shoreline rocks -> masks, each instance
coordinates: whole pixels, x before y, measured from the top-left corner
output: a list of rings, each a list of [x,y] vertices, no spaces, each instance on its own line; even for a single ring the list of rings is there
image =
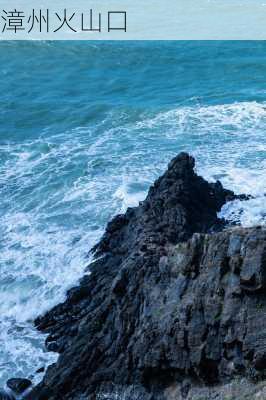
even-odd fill
[[[24,393],[32,384],[32,383],[29,379],[21,378],[12,378],[7,381],[7,386],[11,391],[17,395],[20,395]]]
[[[103,239],[92,249],[96,259],[88,268],[89,273],[83,277],[79,285],[68,292],[66,301],[35,320],[37,329],[49,334],[46,343],[48,350],[60,352],[58,362],[48,368],[42,382],[34,388],[27,399],[45,400],[104,399],[106,393],[118,393],[126,399],[153,400],[176,400],[189,397],[198,385],[208,386],[225,384],[238,377],[260,381],[265,378],[266,366],[266,242],[266,228],[226,228],[226,221],[218,219],[217,213],[226,202],[237,198],[232,191],[224,189],[220,182],[208,183],[194,172],[194,159],[185,153],[181,153],[169,163],[167,171],[151,187],[145,201],[135,208],[129,208],[125,214],[117,216],[108,224]]]
[[[21,378],[12,378],[7,381],[5,389],[0,389],[0,400],[11,400],[22,399],[28,394],[29,390],[32,385],[32,383],[29,379]]]

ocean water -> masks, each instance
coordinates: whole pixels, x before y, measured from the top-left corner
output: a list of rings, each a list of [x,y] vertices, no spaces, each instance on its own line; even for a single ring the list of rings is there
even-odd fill
[[[245,226],[266,224],[265,192],[266,150],[266,42],[98,42],[29,42],[0,42],[0,386],[9,378],[15,376],[31,376],[39,368],[57,360],[56,354],[46,352],[44,348],[45,337],[34,330],[32,322],[35,317],[64,299],[66,290],[77,282],[89,261],[87,256],[90,247],[100,238],[108,219],[143,199],[149,186],[164,170],[169,160],[180,151],[188,151],[196,157],[198,173],[211,180],[220,179],[224,185],[240,193],[251,193],[254,198],[246,202],[237,201],[225,206],[220,214]]]

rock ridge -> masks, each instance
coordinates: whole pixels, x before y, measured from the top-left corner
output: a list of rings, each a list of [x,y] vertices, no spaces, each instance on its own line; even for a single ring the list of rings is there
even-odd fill
[[[266,371],[266,328],[265,324],[266,302],[266,229],[261,227],[245,229],[240,227],[228,228],[225,221],[218,218],[217,213],[226,202],[237,198],[232,191],[224,189],[220,182],[209,183],[194,172],[194,158],[182,152],[170,162],[167,170],[151,187],[145,200],[137,207],[128,209],[125,214],[116,216],[107,226],[105,234],[93,250],[95,258],[79,285],[68,292],[66,301],[35,320],[37,329],[49,334],[46,343],[48,350],[60,352],[58,363],[49,367],[42,382],[35,387],[27,399],[75,400],[82,399],[168,400],[189,399],[197,385],[210,386],[230,382],[237,377],[262,381]]]

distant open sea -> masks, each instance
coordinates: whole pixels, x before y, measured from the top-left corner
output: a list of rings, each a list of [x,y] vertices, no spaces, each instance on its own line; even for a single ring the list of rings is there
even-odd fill
[[[254,198],[245,203],[235,202],[224,207],[221,215],[247,226],[266,223],[266,178],[266,42],[27,42],[0,42],[0,387],[10,377],[19,376],[28,377],[39,368],[56,360],[57,356],[44,350],[44,336],[35,331],[32,322],[35,317],[64,299],[66,290],[77,282],[89,261],[87,255],[90,248],[100,237],[108,220],[144,198],[150,185],[164,170],[170,159],[181,151],[188,151],[197,159],[197,171],[209,180],[221,180],[224,185],[237,192],[253,194]]]

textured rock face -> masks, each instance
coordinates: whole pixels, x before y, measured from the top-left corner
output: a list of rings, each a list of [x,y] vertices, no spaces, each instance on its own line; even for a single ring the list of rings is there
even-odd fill
[[[94,250],[97,260],[89,266],[90,274],[85,276],[77,287],[69,291],[66,302],[58,306],[36,321],[37,328],[48,333],[47,348],[60,352],[59,361],[49,368],[42,383],[33,390],[28,399],[115,399],[116,393],[123,393],[125,399],[135,400],[188,398],[198,384],[217,384],[241,375],[258,379],[264,378],[266,355],[266,330],[265,323],[266,301],[266,230],[261,228],[246,229],[238,228],[223,230],[224,222],[217,218],[217,212],[226,201],[234,198],[234,194],[222,187],[220,183],[210,184],[194,173],[194,159],[181,152],[170,164],[165,174],[155,182],[146,199],[140,206],[114,218],[108,225],[104,236]]]
[[[16,378],[12,378],[14,379],[9,379],[7,382],[7,386],[14,394],[18,396],[22,394],[32,385],[32,382],[30,380],[26,379]]]

